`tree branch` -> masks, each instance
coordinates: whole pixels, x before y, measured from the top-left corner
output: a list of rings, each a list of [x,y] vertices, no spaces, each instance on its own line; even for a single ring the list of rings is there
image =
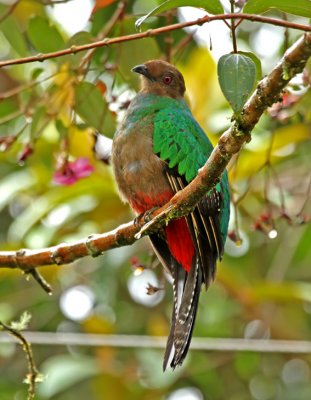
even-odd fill
[[[29,63],[38,61],[39,62],[49,59],[76,53],[87,50],[110,45],[154,36],[171,31],[195,25],[203,25],[203,24],[218,20],[230,20],[234,19],[265,23],[304,31],[311,32],[311,26],[299,24],[279,19],[250,14],[241,14],[236,13],[232,14],[223,14],[212,16],[205,16],[196,20],[174,24],[163,27],[148,30],[144,32],[113,38],[106,38],[102,40],[82,45],[74,45],[69,48],[54,52],[42,54],[38,54],[33,56],[2,61],[0,63],[0,68],[5,66]]]
[[[226,166],[234,154],[240,151],[243,145],[251,140],[250,133],[265,110],[279,99],[283,89],[294,75],[301,72],[311,54],[311,34],[305,34],[290,48],[269,75],[264,78],[258,85],[254,93],[247,102],[240,116],[235,119],[228,130],[223,134],[214,150],[204,166],[200,169],[197,177],[183,190],[177,193],[168,203],[151,214],[152,220],[145,225],[143,219],[123,225],[108,233],[93,235],[84,240],[69,244],[63,243],[53,247],[36,250],[0,251],[0,268],[18,268],[25,272],[40,266],[55,264],[59,265],[71,263],[77,259],[90,255],[96,257],[102,254],[106,250],[131,244],[141,237],[157,231],[171,220],[188,214],[195,206],[202,196],[208,192],[220,178]]]

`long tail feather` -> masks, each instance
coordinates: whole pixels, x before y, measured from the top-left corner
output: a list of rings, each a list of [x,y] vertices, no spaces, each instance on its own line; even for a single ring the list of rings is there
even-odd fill
[[[173,288],[174,300],[172,314],[170,330],[167,341],[163,364],[163,371],[165,371],[168,365],[172,362],[175,352],[175,347],[174,343],[176,324],[176,320],[178,316],[178,312],[182,301],[183,287],[184,285],[186,272],[177,264],[173,271],[172,275],[173,279]]]
[[[175,323],[174,332],[174,356],[170,364],[173,369],[177,366],[181,365],[187,354],[190,344],[197,311],[202,281],[202,272],[199,266],[198,260],[196,260],[195,265],[193,265],[190,271],[187,275],[179,309],[178,312]]]
[[[164,358],[163,369],[164,371],[169,364],[173,369],[177,366],[182,364],[187,354],[190,344],[197,311],[198,303],[202,281],[202,272],[197,258],[189,273],[186,273],[181,266],[174,269],[173,280],[174,304],[170,332],[168,338]]]

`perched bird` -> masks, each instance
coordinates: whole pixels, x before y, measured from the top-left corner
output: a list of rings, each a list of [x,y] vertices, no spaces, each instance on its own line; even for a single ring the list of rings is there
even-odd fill
[[[193,116],[184,98],[185,86],[183,76],[172,64],[159,60],[150,60],[131,69],[141,76],[141,89],[131,103],[113,141],[112,162],[115,176],[121,197],[130,204],[135,213],[141,214],[155,207],[164,205],[178,191],[182,189],[197,175],[198,171],[205,163],[213,148],[209,140]],[[203,283],[208,287],[215,276],[217,258],[221,259],[227,234],[229,215],[229,189],[226,171],[220,182],[204,196],[190,215],[170,222],[160,233],[150,235],[151,244],[156,254],[166,270],[173,277],[174,304],[170,331],[164,357],[163,370],[169,365],[174,369],[177,365],[181,365],[187,354],[195,321],[201,287]]]

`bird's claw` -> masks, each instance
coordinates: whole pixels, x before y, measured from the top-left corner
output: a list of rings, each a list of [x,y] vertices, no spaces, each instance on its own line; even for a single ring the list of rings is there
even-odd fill
[[[145,212],[140,214],[134,218],[134,225],[139,228],[152,220],[152,216],[153,212],[159,207],[154,207]]]

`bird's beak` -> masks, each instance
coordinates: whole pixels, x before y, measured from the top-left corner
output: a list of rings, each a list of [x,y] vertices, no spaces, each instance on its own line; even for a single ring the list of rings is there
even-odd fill
[[[134,72],[142,75],[149,79],[150,81],[154,81],[155,80],[150,74],[147,67],[143,64],[139,65],[138,65],[132,68],[132,72]]]

